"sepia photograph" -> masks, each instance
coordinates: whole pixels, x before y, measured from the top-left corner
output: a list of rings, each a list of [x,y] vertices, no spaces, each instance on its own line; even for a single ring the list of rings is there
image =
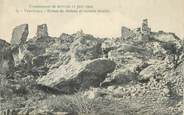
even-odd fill
[[[184,107],[183,103],[184,89],[184,0],[0,0],[0,115],[183,115]]]

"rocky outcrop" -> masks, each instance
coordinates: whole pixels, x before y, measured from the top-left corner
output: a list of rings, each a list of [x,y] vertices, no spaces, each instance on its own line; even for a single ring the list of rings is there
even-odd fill
[[[97,39],[90,35],[85,35],[85,36],[78,38],[75,42],[71,47],[71,51],[73,58],[77,61],[81,61],[90,60],[98,58],[100,58],[102,55],[101,43],[100,40]]]
[[[173,33],[168,33],[166,32],[160,31],[158,32],[153,32],[152,35],[153,38],[161,42],[175,42],[173,43],[178,42],[180,41],[179,37],[178,37]]]
[[[148,62],[148,66],[144,68],[143,67],[141,71],[140,71],[138,79],[141,80],[148,80],[152,78],[157,79],[157,80],[162,79],[163,76],[161,75],[163,74],[169,70],[169,66],[167,66],[167,64],[162,61],[151,63],[149,62],[150,60]]]
[[[29,32],[28,28],[28,24],[24,24],[20,25],[14,28],[12,35],[11,42],[12,45],[19,45],[24,43],[27,39]]]
[[[14,67],[14,63],[11,51],[10,44],[5,41],[0,39],[0,74],[6,74]]]
[[[80,62],[82,63],[77,62],[73,62],[66,65],[62,65],[57,69],[50,72],[45,76],[37,80],[38,84],[45,85],[45,86],[54,87],[59,89],[64,92],[71,93],[76,91],[80,89],[86,89],[90,87],[91,86],[95,86],[95,87],[99,86],[100,82],[104,80],[106,76],[106,74],[112,72],[115,68],[115,63],[112,61],[104,59],[95,59],[97,60],[88,61]]]
[[[16,65],[20,64],[21,60],[23,59],[23,55],[22,48],[24,43],[26,42],[29,32],[28,24],[21,24],[23,25],[18,25],[20,26],[15,27],[12,33],[11,43],[12,47],[11,45],[13,59],[14,59],[15,66],[18,66]]]

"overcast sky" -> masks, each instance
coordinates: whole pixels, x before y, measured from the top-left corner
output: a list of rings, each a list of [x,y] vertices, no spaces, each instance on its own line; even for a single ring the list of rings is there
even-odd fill
[[[140,27],[142,19],[148,18],[149,22],[149,26],[151,27],[153,31],[163,30],[167,32],[172,32],[176,33],[179,37],[184,38],[184,0],[0,0],[0,38],[10,41],[11,37],[12,29],[16,26],[25,23],[29,23],[29,33],[30,31],[29,37],[33,37],[35,35],[37,26],[39,24],[46,23],[48,26],[49,34],[56,37],[63,33],[73,33],[81,29],[86,33],[92,34],[98,37],[116,37],[120,36],[120,30],[121,26],[126,26],[132,28]],[[42,4],[47,5],[56,4],[65,5],[69,4],[69,5],[73,4],[84,5],[88,4],[89,5],[93,5],[95,9],[106,9],[110,10],[110,13],[102,13],[94,14],[96,13],[73,14],[67,14],[51,13],[47,14],[31,13],[17,13],[15,9],[26,9],[30,5],[40,5]]]

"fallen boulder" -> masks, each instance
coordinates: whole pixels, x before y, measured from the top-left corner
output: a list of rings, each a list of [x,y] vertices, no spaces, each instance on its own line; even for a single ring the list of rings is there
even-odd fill
[[[136,74],[136,73],[126,70],[120,69],[117,70],[111,73],[110,77],[106,78],[101,84],[101,86],[106,87],[106,86],[117,85],[126,85],[137,81]]]
[[[64,92],[68,93],[72,93],[79,90],[80,89],[86,89],[92,86],[96,87],[100,85],[100,81],[101,83],[105,78],[107,73],[114,71],[116,64],[112,61],[105,59],[96,59],[96,60],[80,62],[70,62],[70,63],[66,65],[62,65],[57,69],[54,70],[50,72],[45,76],[37,80],[38,84],[39,84],[50,87],[57,88]]]
[[[164,61],[154,60],[151,59],[147,61],[148,65],[148,66],[144,68],[139,72],[138,79],[141,81],[146,81],[151,79],[152,78],[156,79],[157,80],[163,79],[163,77],[167,72],[168,71],[171,69],[168,64]]]

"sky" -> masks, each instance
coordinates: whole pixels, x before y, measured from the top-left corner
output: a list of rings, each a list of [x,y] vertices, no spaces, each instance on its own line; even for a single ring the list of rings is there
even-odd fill
[[[156,31],[163,30],[167,32],[173,32],[181,38],[184,38],[184,0],[0,0],[0,39],[3,39],[7,41],[10,41],[13,28],[18,25],[26,23],[29,24],[29,38],[35,36],[36,30],[38,25],[45,23],[48,25],[48,31],[50,36],[57,37],[64,33],[74,33],[82,29],[85,33],[92,34],[97,37],[119,37],[121,34],[121,26],[125,26],[131,28],[140,27],[143,19],[147,18],[149,21],[149,25],[152,29],[152,31]],[[16,10],[24,9],[28,9],[30,5],[89,5],[93,6],[93,9],[110,10],[106,13],[54,13],[28,13],[22,12],[17,13]]]

